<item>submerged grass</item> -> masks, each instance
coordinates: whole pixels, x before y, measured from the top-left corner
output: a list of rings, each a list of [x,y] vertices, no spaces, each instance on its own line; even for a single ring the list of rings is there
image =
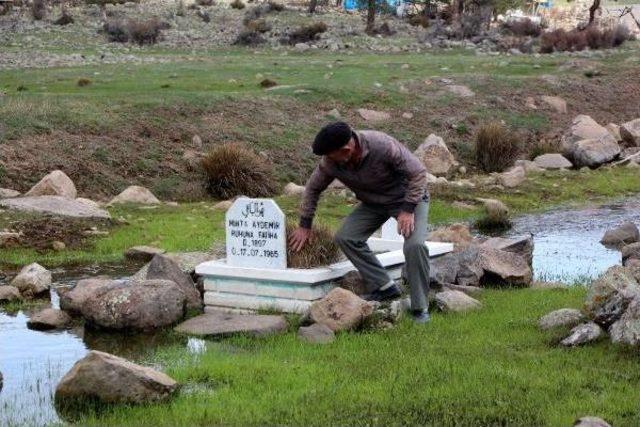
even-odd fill
[[[117,407],[81,420],[82,425],[432,425],[569,425],[580,416],[597,415],[617,426],[638,425],[640,418],[637,405],[640,393],[635,385],[640,379],[637,363],[637,354],[604,341],[586,348],[566,349],[554,345],[563,332],[540,332],[536,325],[537,319],[551,310],[567,306],[579,307],[584,298],[584,288],[578,287],[570,290],[487,290],[482,295],[483,308],[479,311],[461,315],[435,314],[430,325],[417,326],[405,319],[394,329],[385,332],[340,334],[335,342],[326,346],[316,346],[299,342],[294,333],[257,340],[238,336],[227,341],[236,351],[230,353],[214,347],[195,359],[178,347],[166,349],[158,354],[169,375],[187,386],[171,403],[138,407]]]

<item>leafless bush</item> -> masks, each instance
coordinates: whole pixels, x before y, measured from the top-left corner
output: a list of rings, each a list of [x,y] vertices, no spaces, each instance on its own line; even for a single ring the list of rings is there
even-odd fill
[[[47,9],[44,0],[34,0],[32,4],[31,9],[32,18],[37,21],[45,19],[47,14]]]
[[[246,7],[244,2],[241,0],[234,0],[234,1],[230,3],[230,7],[234,9],[240,10],[245,8]]]
[[[162,30],[169,28],[169,24],[156,18],[152,18],[147,20],[141,21],[131,19],[126,21],[120,20],[113,20],[105,22],[103,29],[110,41],[125,43],[131,41],[140,45],[155,44],[160,36]]]
[[[583,50],[588,47],[593,50],[617,47],[621,45],[630,38],[630,34],[627,28],[621,25],[616,26],[608,29],[601,29],[593,25],[589,25],[586,29],[582,30],[575,29],[570,31],[559,29],[543,33],[540,39],[540,53],[551,53],[555,51],[578,51]]]
[[[298,43],[304,43],[312,41],[317,39],[319,34],[327,31],[328,27],[324,22],[320,21],[306,26],[301,27],[296,30],[292,32],[286,37],[282,39],[282,42],[287,44],[294,45]]]
[[[534,22],[528,18],[523,19],[519,19],[510,21],[504,24],[504,28],[516,36],[524,36],[539,37],[542,32],[542,28],[540,24]]]
[[[383,22],[380,26],[376,27],[372,30],[370,35],[380,35],[386,37],[396,34],[396,32],[387,22]]]
[[[236,39],[233,44],[241,46],[256,46],[265,43],[266,39],[258,32],[248,29],[244,29],[246,30],[241,31]]]
[[[516,159],[520,151],[518,141],[515,135],[499,122],[491,122],[480,127],[476,137],[476,146],[475,150],[477,163],[485,172],[500,172],[511,166]]]
[[[67,10],[63,10],[61,15],[58,19],[53,22],[54,25],[58,25],[63,26],[68,25],[74,23],[74,20]]]
[[[271,24],[268,23],[265,19],[261,18],[255,20],[247,22],[245,25],[247,29],[248,30],[253,31],[259,33],[264,33],[270,31],[272,28]]]
[[[256,20],[265,15],[272,12],[280,12],[286,9],[282,4],[273,1],[269,1],[269,2],[258,5],[248,10],[245,14],[242,22],[246,25],[248,22]]]
[[[196,0],[196,4],[200,6],[206,6],[204,7],[213,6],[214,4],[214,0]]]

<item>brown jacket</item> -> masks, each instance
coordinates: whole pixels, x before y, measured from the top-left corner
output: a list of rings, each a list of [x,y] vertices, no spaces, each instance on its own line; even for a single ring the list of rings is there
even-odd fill
[[[413,212],[418,202],[429,199],[426,183],[426,168],[405,146],[394,138],[382,132],[367,130],[354,132],[362,151],[362,156],[359,164],[355,168],[343,167],[323,156],[308,181],[300,208],[300,226],[310,229],[320,196],[334,179],[338,179],[355,193],[357,199],[364,203],[399,209],[408,212]]]

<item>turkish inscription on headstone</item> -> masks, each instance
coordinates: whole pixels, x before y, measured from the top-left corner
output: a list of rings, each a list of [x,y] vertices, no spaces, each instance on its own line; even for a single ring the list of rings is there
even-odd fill
[[[225,215],[227,265],[257,268],[285,269],[287,265],[286,250],[286,226],[285,215],[274,201],[270,199],[256,199],[243,197],[236,200]]]

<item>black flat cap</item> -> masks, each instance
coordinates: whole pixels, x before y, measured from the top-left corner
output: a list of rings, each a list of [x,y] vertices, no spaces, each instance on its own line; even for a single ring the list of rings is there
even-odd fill
[[[341,148],[347,144],[351,138],[353,133],[349,125],[344,122],[335,122],[325,126],[318,132],[312,145],[313,153],[317,155],[324,155]]]

